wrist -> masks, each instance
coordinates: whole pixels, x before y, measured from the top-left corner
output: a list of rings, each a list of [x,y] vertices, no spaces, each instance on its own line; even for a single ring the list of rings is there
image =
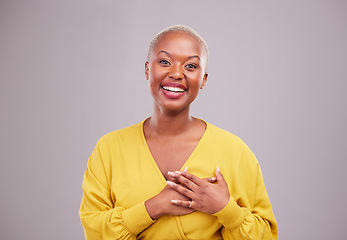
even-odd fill
[[[154,220],[155,220],[162,216],[164,213],[161,207],[161,205],[158,200],[160,200],[155,196],[150,199],[146,201],[145,200],[145,205],[148,215]]]

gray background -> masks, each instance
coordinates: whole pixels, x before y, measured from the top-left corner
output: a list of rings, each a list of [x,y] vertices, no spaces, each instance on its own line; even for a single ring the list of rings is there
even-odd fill
[[[346,154],[347,118],[347,1],[337,0],[243,1],[158,1],[24,0],[0,0],[0,108],[1,112],[0,225],[0,239],[83,239],[83,231],[79,221],[78,210],[82,195],[81,184],[87,160],[99,137],[109,132],[144,120],[152,111],[152,101],[144,75],[144,64],[149,41],[162,28],[175,24],[186,24],[197,30],[207,41],[211,52],[208,83],[193,106],[193,114],[243,138],[253,151],[261,164],[267,188],[279,226],[279,239],[343,239],[347,234]]]

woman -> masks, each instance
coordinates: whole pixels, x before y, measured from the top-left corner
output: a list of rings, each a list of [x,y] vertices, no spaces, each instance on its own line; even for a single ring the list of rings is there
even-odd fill
[[[190,105],[205,85],[208,75],[206,71],[208,56],[208,48],[203,39],[193,30],[184,26],[172,26],[159,33],[151,42],[144,72],[154,99],[153,116],[140,123],[105,135],[98,142],[89,160],[83,183],[83,197],[80,210],[81,221],[84,228],[86,239],[248,239],[277,239],[277,225],[263,181],[258,162],[245,143],[237,137],[202,120],[190,116]]]

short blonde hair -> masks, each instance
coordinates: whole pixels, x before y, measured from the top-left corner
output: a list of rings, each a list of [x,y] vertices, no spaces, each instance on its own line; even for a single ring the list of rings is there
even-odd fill
[[[206,56],[206,64],[205,69],[207,69],[209,54],[208,46],[204,40],[196,31],[191,28],[187,26],[181,25],[174,25],[167,28],[166,28],[160,32],[151,40],[147,56],[147,62],[150,58],[151,54],[152,54],[155,47],[161,38],[165,35],[169,33],[176,32],[181,32],[189,34],[191,36],[197,40],[202,46],[205,52]]]

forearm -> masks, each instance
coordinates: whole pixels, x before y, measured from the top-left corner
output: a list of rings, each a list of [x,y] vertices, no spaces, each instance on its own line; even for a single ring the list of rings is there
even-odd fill
[[[94,236],[93,239],[99,239],[95,237],[98,235],[101,236],[107,240],[106,236],[112,237],[116,236],[120,239],[136,239],[137,234],[138,234],[149,226],[154,222],[150,217],[147,212],[143,202],[130,208],[126,209],[122,207],[116,207],[112,209],[105,211],[101,211],[89,210],[81,206],[80,214],[82,225],[83,225],[86,237],[88,240],[87,236]]]
[[[225,208],[215,214],[214,214],[218,219],[223,226],[221,232],[223,239],[265,239],[277,239],[277,222],[270,222],[268,219],[260,217],[258,214],[252,213],[246,208],[238,206],[236,202],[232,199]]]

